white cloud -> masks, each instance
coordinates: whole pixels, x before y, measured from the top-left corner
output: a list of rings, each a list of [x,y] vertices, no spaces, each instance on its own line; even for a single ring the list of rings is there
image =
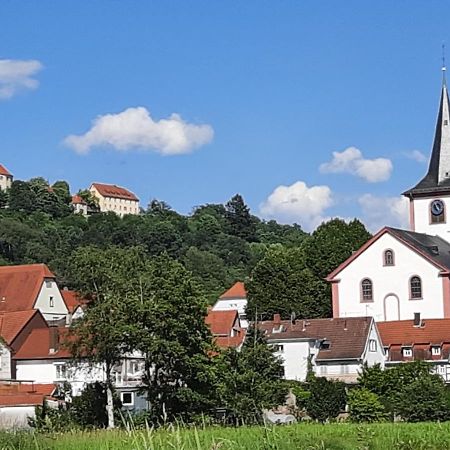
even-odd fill
[[[389,179],[392,172],[393,166],[390,160],[385,158],[367,159],[364,158],[361,151],[355,147],[350,147],[341,152],[333,152],[333,159],[329,162],[321,164],[319,169],[321,173],[349,173],[359,177],[370,183],[385,181]]]
[[[374,232],[385,226],[390,226],[404,228],[408,228],[409,222],[409,203],[408,199],[402,196],[394,197],[378,197],[371,194],[365,194],[358,198],[358,202],[362,210],[362,220],[371,231]]]
[[[143,107],[132,107],[116,114],[109,114],[98,116],[92,123],[92,128],[83,135],[71,135],[65,138],[65,144],[81,154],[88,153],[93,147],[102,146],[111,146],[120,151],[126,151],[134,149],[153,150],[165,155],[171,155],[188,153],[195,149],[212,141],[214,132],[211,126],[206,124],[196,125],[185,122],[179,114],[172,114],[169,118],[156,121],[151,117],[149,111]]]
[[[0,99],[7,99],[12,97],[20,91],[25,90],[36,89],[40,83],[32,77],[43,68],[42,64],[36,60],[20,60],[0,59]]]
[[[403,153],[406,157],[420,163],[426,163],[428,160],[427,156],[422,153],[422,152],[418,150],[414,150],[412,151]]]
[[[260,211],[263,216],[267,218],[275,218],[282,222],[298,222],[305,230],[311,230],[321,223],[325,218],[322,213],[333,204],[332,191],[328,186],[315,186],[309,187],[302,181],[298,181],[289,186],[279,185],[260,206]]]

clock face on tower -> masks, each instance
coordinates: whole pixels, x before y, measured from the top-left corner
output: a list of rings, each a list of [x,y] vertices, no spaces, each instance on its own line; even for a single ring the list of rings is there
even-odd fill
[[[434,216],[438,216],[442,214],[444,211],[444,205],[443,201],[438,199],[439,200],[434,200],[431,205],[431,212]]]

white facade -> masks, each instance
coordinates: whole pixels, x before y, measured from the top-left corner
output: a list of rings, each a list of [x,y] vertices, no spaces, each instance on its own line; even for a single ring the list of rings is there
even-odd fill
[[[372,316],[377,321],[407,320],[413,319],[415,313],[420,313],[422,318],[444,318],[444,294],[443,279],[440,275],[440,270],[429,261],[393,236],[389,233],[385,233],[361,253],[336,276],[334,290],[334,302],[338,302],[338,317]],[[412,276],[420,277],[422,284],[422,299],[411,299],[410,282]],[[372,281],[373,301],[363,301],[361,283],[365,279]],[[385,250],[392,250],[394,255],[394,265],[384,266],[384,254]]]
[[[412,230],[417,232],[440,236],[447,241],[450,241],[450,196],[436,195],[432,197],[425,198],[421,197],[410,200],[410,226]],[[445,221],[441,223],[433,223],[432,221],[431,204],[436,200],[441,200],[444,204],[445,209],[444,210]]]
[[[12,379],[11,366],[11,352],[9,348],[3,343],[2,343],[0,338],[0,380]]]
[[[47,321],[52,320],[57,320],[66,318],[68,314],[68,310],[55,280],[48,278],[44,280],[41,288],[34,306],[34,309],[39,309]]]
[[[81,363],[75,364],[69,359],[64,358],[58,359],[16,360],[16,379],[21,380],[32,381],[36,383],[62,383],[66,381],[70,383],[72,387],[72,395],[79,395],[87,384],[97,381],[105,382],[105,372],[100,366],[92,368],[86,363]]]
[[[86,216],[88,215],[88,205],[85,203],[73,203],[72,205],[74,212],[74,213],[79,214]]]
[[[311,368],[316,376],[322,376],[327,378],[349,382],[356,382],[364,364],[371,366],[378,364],[383,368],[385,364],[385,355],[382,343],[376,327],[375,323],[373,322],[369,332],[364,351],[358,359],[353,358],[332,360],[318,359],[321,339],[297,339],[293,338],[287,339],[277,339],[272,335],[268,342],[274,346],[274,353],[282,359],[284,371],[284,378],[290,380],[305,381],[308,373],[309,360],[311,363]]]
[[[12,183],[13,177],[8,175],[0,174],[0,190],[5,190],[10,188]]]
[[[247,299],[243,298],[223,298],[225,299],[220,299],[216,302],[212,308],[213,311],[222,311],[237,310],[239,315],[240,323],[241,327],[245,329],[248,328],[249,323],[248,322],[246,315]]]
[[[92,185],[89,190],[90,190],[91,194],[97,198],[100,211],[103,212],[113,212],[122,217],[128,214],[132,214],[136,215],[140,213],[139,204],[139,200],[133,200],[128,198],[124,198],[113,196],[102,195],[96,187]]]

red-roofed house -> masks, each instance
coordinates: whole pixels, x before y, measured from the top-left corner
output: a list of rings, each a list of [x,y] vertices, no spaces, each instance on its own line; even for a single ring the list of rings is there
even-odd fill
[[[75,320],[81,318],[84,313],[84,309],[87,305],[87,301],[81,298],[79,294],[75,291],[70,290],[66,289],[62,289],[61,292],[62,295],[69,312],[71,320]]]
[[[73,195],[72,197],[71,204],[74,211],[76,213],[83,214],[81,215],[87,216],[88,214],[88,204],[84,201],[82,197],[78,195]]]
[[[58,286],[54,275],[45,264],[30,264],[32,265],[0,266],[0,312],[24,311],[34,309],[39,309],[47,321],[61,320],[67,317],[68,311]]]
[[[5,190],[10,188],[13,180],[13,176],[12,175],[4,166],[0,164],[0,190]]]
[[[28,418],[35,416],[35,406],[42,405],[46,401],[47,405],[51,407],[57,407],[61,401],[55,398],[57,387],[55,384],[42,384],[15,382],[2,382],[0,385],[0,428],[23,428],[28,426]]]
[[[383,346],[374,319],[370,317],[359,317],[320,319],[299,320],[293,321],[280,319],[280,315],[276,314],[273,321],[265,321],[258,324],[259,328],[263,331],[268,343],[274,346],[274,351],[283,361],[285,379],[304,381],[307,375],[309,362],[311,362],[313,371],[318,376],[350,382],[356,382],[359,373],[366,362],[370,366],[379,363],[383,368],[385,357]]]
[[[213,311],[222,311],[237,310],[239,314],[240,321],[243,328],[248,328],[248,321],[246,316],[247,298],[247,293],[243,282],[237,281],[232,287],[222,294],[212,308]]]
[[[442,376],[447,383],[450,383],[450,366],[449,362],[450,354],[450,319],[422,319],[418,316],[413,320],[409,320],[386,322],[379,322],[378,327],[383,343],[387,353],[386,365],[387,367],[406,362],[417,360],[427,361],[433,365],[435,372]]]
[[[240,349],[245,339],[246,330],[241,327],[238,311],[234,310],[218,311],[210,310],[205,320],[206,324],[208,325],[216,343],[219,348],[233,348]]]
[[[105,212],[112,211],[122,217],[128,214],[139,214],[139,200],[135,194],[128,190],[120,186],[101,183],[93,183],[89,189],[92,195],[98,199],[100,211]]]
[[[47,324],[41,313],[37,310],[26,310],[28,311],[5,312],[0,312],[0,379],[10,379],[15,377],[15,369],[12,360],[13,353],[19,349],[33,329],[42,328],[46,328]]]

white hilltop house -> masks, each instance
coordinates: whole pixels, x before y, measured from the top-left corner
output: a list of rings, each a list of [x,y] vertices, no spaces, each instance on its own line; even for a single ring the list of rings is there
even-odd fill
[[[120,186],[95,182],[90,186],[89,190],[93,196],[97,198],[99,207],[101,212],[108,212],[110,211],[115,213],[121,217],[128,214],[132,214],[136,215],[140,213],[139,200],[137,196],[127,189]]]
[[[442,86],[439,110],[428,172],[417,185],[402,194],[409,199],[410,211],[410,230],[404,230],[386,227],[377,233],[357,251],[332,272],[327,278],[332,286],[333,317],[373,316],[376,321],[412,320],[415,314],[419,314],[423,318],[450,318],[450,112],[448,92],[444,77]]]
[[[10,188],[13,180],[13,176],[6,168],[6,167],[0,164],[0,190],[5,190]]]
[[[213,311],[222,311],[237,310],[239,315],[240,322],[240,326],[244,329],[248,328],[249,323],[246,315],[247,299],[247,293],[243,282],[238,281],[229,289],[222,294],[212,308]]]

